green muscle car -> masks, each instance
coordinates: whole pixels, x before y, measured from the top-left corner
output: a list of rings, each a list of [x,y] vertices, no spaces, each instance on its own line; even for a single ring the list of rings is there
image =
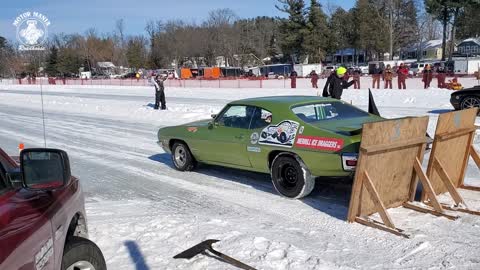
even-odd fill
[[[174,166],[181,171],[192,171],[198,162],[264,173],[270,173],[274,187],[282,195],[292,198],[301,198],[306,196],[313,190],[316,176],[352,176],[356,166],[363,123],[382,120],[382,118],[368,113],[340,100],[311,96],[276,96],[245,99],[232,102],[226,105],[218,115],[212,115],[212,119],[190,123],[178,126],[161,128],[158,132],[158,142],[167,153],[171,153]]]

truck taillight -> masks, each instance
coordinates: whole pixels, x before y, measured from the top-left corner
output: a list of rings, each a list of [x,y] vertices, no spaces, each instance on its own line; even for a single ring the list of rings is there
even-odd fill
[[[343,153],[342,156],[342,166],[344,171],[355,171],[356,165],[357,167],[358,153]]]

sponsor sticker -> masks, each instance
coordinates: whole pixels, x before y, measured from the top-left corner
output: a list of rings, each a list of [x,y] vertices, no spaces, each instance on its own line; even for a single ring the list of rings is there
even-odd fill
[[[304,128],[304,126],[301,126],[299,130],[299,134],[303,134]]]
[[[247,151],[252,152],[260,153],[261,152],[261,148],[259,147],[247,146]]]
[[[251,144],[257,144],[259,140],[260,137],[258,133],[256,132],[255,132],[251,134],[250,139]]]
[[[190,132],[193,132],[194,133],[198,131],[198,128],[196,127],[189,127],[186,129]]]
[[[296,146],[302,148],[306,148],[319,150],[336,151],[342,149],[344,142],[342,139],[330,138],[311,136],[298,135],[295,145]]]

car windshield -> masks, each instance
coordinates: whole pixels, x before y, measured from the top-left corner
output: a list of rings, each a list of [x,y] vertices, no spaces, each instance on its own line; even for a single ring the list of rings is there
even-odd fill
[[[333,102],[331,103],[320,103],[297,106],[291,110],[302,120],[308,123],[312,123],[320,121],[337,120],[342,120],[354,118],[370,116],[368,113],[361,110],[350,105],[346,104],[342,102]]]

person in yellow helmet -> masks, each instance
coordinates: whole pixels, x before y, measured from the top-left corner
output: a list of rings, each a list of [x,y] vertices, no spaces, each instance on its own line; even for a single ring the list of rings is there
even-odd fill
[[[322,96],[325,97],[331,97],[337,99],[341,99],[341,96],[343,92],[343,89],[345,89],[349,87],[354,84],[354,80],[348,82],[344,78],[345,74],[347,73],[347,69],[344,67],[340,67],[328,77],[328,78],[323,90]]]

